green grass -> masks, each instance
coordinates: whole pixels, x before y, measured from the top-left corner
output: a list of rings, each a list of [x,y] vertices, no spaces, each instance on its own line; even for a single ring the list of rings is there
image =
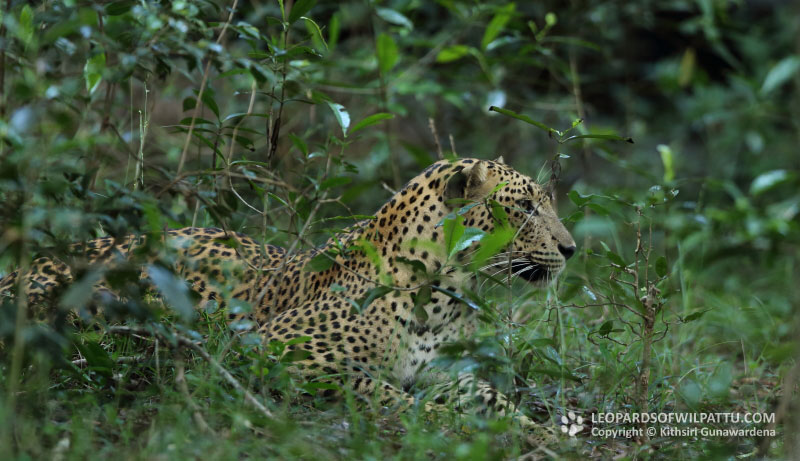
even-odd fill
[[[448,402],[448,414],[424,415],[418,409],[378,408],[371,402],[347,392],[335,399],[325,399],[304,393],[306,383],[287,373],[278,349],[254,344],[251,337],[233,334],[222,321],[205,317],[193,328],[206,337],[204,349],[274,413],[266,418],[201,357],[161,341],[105,334],[91,327],[74,334],[88,366],[58,365],[41,354],[27,361],[13,418],[0,423],[0,429],[13,436],[16,459],[129,459],[176,458],[232,459],[242,457],[292,459],[506,459],[538,449],[527,441],[527,434],[508,418],[492,419],[460,411]],[[544,304],[558,302],[552,295],[515,287],[511,305],[504,290],[489,290],[492,322],[476,339],[453,349],[470,353],[439,363],[455,371],[468,366],[503,389],[515,387],[522,406],[544,424],[553,425],[566,409],[574,409],[588,418],[591,412],[632,411],[631,395],[641,348],[621,331],[615,338],[630,345],[588,337],[608,312],[600,308],[544,310]],[[780,395],[780,367],[766,351],[756,349],[770,328],[779,328],[772,315],[783,314],[780,301],[766,302],[754,294],[744,298],[745,289],[725,295],[709,293],[696,284],[683,297],[699,299],[713,309],[694,322],[674,326],[666,338],[654,344],[650,393],[650,411],[676,412],[772,412]],[[574,439],[565,437],[538,455],[579,458],[612,456],[693,459],[698,456],[723,457],[754,454],[760,440],[655,438],[646,446],[630,440],[594,438],[585,433]],[[740,317],[725,316],[719,306],[749,298],[754,304]],[[176,356],[185,364],[188,395],[182,393],[176,381]],[[767,457],[781,458],[782,436],[778,436]],[[8,364],[0,364],[0,386],[8,387]],[[558,363],[580,382],[552,373]],[[78,358],[75,347],[66,347],[62,362]],[[202,431],[192,406],[213,432]],[[168,329],[186,330],[165,320]],[[516,324],[511,317],[528,317]]]

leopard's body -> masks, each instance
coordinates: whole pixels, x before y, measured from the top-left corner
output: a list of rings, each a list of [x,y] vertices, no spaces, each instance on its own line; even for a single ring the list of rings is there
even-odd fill
[[[306,335],[312,339],[287,347],[311,352],[309,358],[297,363],[296,371],[309,377],[337,375],[361,395],[374,396],[387,405],[395,401],[413,402],[413,398],[402,389],[414,383],[421,368],[438,356],[439,346],[471,335],[479,325],[478,312],[448,293],[462,294],[474,279],[474,274],[464,266],[479,243],[472,244],[453,257],[447,256],[443,218],[464,205],[464,199],[480,203],[463,212],[464,225],[492,233],[497,224],[486,198],[492,198],[504,208],[515,237],[502,254],[488,261],[496,268],[505,267],[531,282],[544,284],[556,277],[575,248],[575,243],[554,212],[548,193],[530,178],[497,161],[464,159],[436,162],[412,180],[379,209],[374,218],[358,224],[338,242],[292,256],[279,247],[260,244],[246,236],[215,229],[186,228],[165,233],[166,246],[177,249],[177,269],[205,301],[221,299],[225,293],[250,303],[260,332],[268,339],[286,341]],[[56,287],[72,280],[68,266],[43,257],[33,263],[27,276],[27,291],[30,301],[38,302]],[[119,243],[108,237],[89,242],[86,254],[91,263],[102,264],[135,249],[138,239],[131,237]],[[511,406],[502,394],[465,374],[460,381],[474,386],[484,405],[502,414]],[[352,305],[381,283],[395,288],[372,302],[360,313]],[[336,260],[328,269],[318,272],[303,270],[308,262],[322,251]],[[415,311],[415,298],[428,285],[435,286],[424,308],[426,316]],[[16,284],[17,273],[0,280],[0,294]],[[430,277],[413,268],[409,261],[420,261]],[[334,247],[349,250],[330,253]],[[449,199],[463,199],[456,206]]]

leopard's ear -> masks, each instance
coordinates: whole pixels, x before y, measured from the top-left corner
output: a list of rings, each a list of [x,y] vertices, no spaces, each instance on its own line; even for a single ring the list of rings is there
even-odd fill
[[[467,199],[479,197],[488,177],[488,173],[487,162],[479,160],[466,166],[451,177],[446,184],[443,197],[445,201],[453,199]]]
[[[502,155],[498,157],[494,160],[497,163],[501,164],[505,164],[505,162],[503,157]]]

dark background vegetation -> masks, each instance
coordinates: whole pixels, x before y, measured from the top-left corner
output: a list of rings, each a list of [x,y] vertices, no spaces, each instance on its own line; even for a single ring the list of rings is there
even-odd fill
[[[483,335],[463,347],[473,352],[470,363],[528,407],[545,406],[548,425],[567,408],[591,411],[741,411],[776,412],[777,438],[655,438],[643,441],[578,438],[550,449],[567,456],[679,457],[753,455],[781,458],[798,450],[796,390],[798,347],[797,275],[800,199],[800,7],[789,1],[727,0],[518,2],[402,0],[338,2],[288,1],[28,2],[8,0],[3,6],[0,75],[0,274],[28,266],[35,254],[55,255],[71,263],[79,277],[88,274],[68,244],[106,235],[155,234],[166,227],[215,226],[247,233],[267,242],[302,250],[375,210],[400,186],[441,155],[492,159],[501,154],[515,168],[546,183],[556,171],[558,208],[580,247],[556,289],[534,294],[523,285],[480,292],[489,322]],[[125,316],[159,315],[167,330],[208,336],[207,350],[272,409],[272,420],[247,405],[204,360],[174,355],[164,343],[71,328],[64,314],[50,319],[49,326],[16,318],[17,302],[5,299],[0,319],[1,451],[34,458],[254,456],[452,458],[512,457],[528,451],[522,432],[508,422],[477,418],[431,423],[415,413],[388,415],[354,403],[332,404],[301,397],[304,384],[286,376],[280,347],[263,347],[221,322],[180,323],[158,299],[141,295],[134,270],[118,274],[116,287],[128,295],[112,312]],[[502,107],[562,131],[582,119],[569,133],[632,136],[634,144],[588,137],[560,143],[566,138],[488,109]],[[89,296],[67,290],[60,306],[83,307]]]

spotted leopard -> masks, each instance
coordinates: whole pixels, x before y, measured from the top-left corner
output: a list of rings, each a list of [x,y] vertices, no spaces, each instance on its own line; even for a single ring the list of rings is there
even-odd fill
[[[176,272],[182,274],[201,298],[201,304],[235,298],[252,305],[252,319],[265,339],[287,342],[303,336],[311,339],[287,346],[289,350],[307,350],[311,355],[296,364],[294,371],[310,379],[335,376],[361,395],[377,398],[381,405],[414,404],[414,398],[405,391],[420,377],[420,371],[439,355],[440,346],[470,336],[479,326],[477,310],[463,302],[464,290],[475,283],[474,270],[467,267],[481,245],[478,240],[448,256],[445,223],[449,217],[488,234],[502,226],[513,235],[500,256],[492,254],[487,265],[541,286],[557,277],[576,248],[574,241],[556,215],[548,192],[530,178],[505,165],[501,158],[494,161],[467,159],[437,161],[408,183],[375,213],[374,217],[356,224],[349,232],[316,249],[289,256],[283,248],[260,244],[246,235],[215,229],[184,228],[163,233],[165,246],[174,250]],[[26,293],[32,303],[42,302],[74,278],[66,263],[42,257],[34,261],[26,276]],[[143,238],[133,236],[117,241],[108,236],[74,247],[94,267],[102,267],[125,258],[143,244]],[[519,413],[504,395],[468,374],[459,375],[458,387],[472,389],[460,399],[479,400],[483,407],[502,415],[510,412],[526,426],[534,423]],[[388,287],[359,313],[353,303],[374,292],[377,286]],[[0,293],[8,295],[17,284],[16,271],[0,281]],[[307,271],[310,260],[329,257],[331,266],[322,271]],[[438,404],[427,403],[424,410],[435,411]],[[415,303],[424,292],[427,303]]]

